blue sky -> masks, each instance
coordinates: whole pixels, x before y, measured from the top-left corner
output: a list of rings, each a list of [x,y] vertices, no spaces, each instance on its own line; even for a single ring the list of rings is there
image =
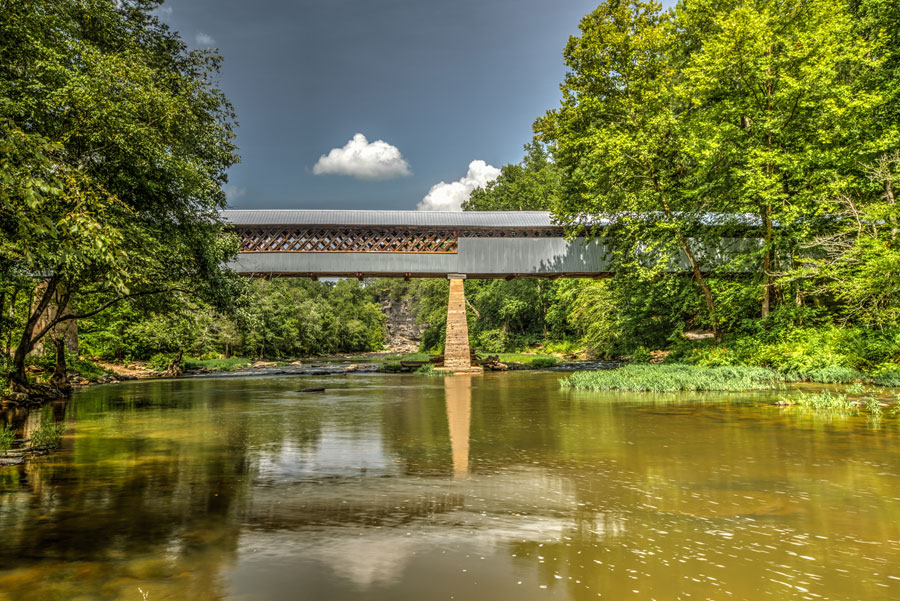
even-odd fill
[[[449,208],[471,189],[496,175],[496,167],[521,160],[534,119],[558,104],[563,75],[562,51],[569,35],[577,33],[580,18],[597,6],[596,0],[256,0],[170,0],[158,14],[193,47],[217,47],[225,59],[220,84],[238,112],[238,138],[242,163],[231,169],[228,191],[232,208],[415,209],[428,196],[422,208]]]

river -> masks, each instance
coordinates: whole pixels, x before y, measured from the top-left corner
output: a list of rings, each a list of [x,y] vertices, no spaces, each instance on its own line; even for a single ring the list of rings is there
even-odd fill
[[[900,419],[888,415],[879,421],[772,405],[773,393],[661,395],[594,393],[560,390],[557,372],[522,372],[450,377],[366,374],[324,377],[251,377],[132,382],[80,390],[71,401],[12,417],[26,431],[44,416],[64,420],[68,428],[60,451],[0,471],[0,601],[205,600],[458,600],[465,601],[627,599],[900,599]],[[319,386],[326,391],[302,394],[296,390]]]

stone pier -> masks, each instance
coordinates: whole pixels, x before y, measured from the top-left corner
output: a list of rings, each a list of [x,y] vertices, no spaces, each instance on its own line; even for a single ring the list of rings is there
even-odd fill
[[[445,340],[443,369],[457,373],[481,373],[483,368],[472,366],[471,361],[467,322],[464,286],[465,275],[453,274],[448,276],[450,285]]]

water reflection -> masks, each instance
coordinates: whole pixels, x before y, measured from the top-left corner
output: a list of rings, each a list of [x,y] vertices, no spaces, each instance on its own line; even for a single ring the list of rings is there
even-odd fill
[[[525,599],[777,598],[890,599],[900,579],[900,432],[890,417],[875,431],[864,418],[821,419],[764,405],[760,396],[721,399],[693,396],[658,398],[560,392],[554,374],[490,374],[476,377],[366,376],[324,379],[270,378],[141,383],[91,389],[56,411],[70,425],[61,452],[20,467],[0,469],[0,599],[140,599],[138,585],[156,599],[428,599],[443,596],[474,600]],[[298,387],[327,386],[321,395],[297,394]],[[22,413],[11,418],[22,429],[35,418]]]

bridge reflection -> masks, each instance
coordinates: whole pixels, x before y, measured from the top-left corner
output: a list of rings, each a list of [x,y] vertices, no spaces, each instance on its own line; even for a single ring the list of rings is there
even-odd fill
[[[471,393],[472,379],[471,375],[460,374],[453,377],[444,377],[445,400],[452,454],[453,473],[456,480],[464,479],[468,476],[469,468],[469,448],[471,413]]]

